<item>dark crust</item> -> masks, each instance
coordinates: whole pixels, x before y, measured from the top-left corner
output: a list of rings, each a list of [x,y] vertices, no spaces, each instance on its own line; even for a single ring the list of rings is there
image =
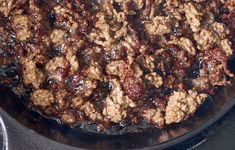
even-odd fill
[[[205,95],[212,95],[218,86],[228,86],[233,75],[226,63],[233,57],[235,29],[235,14],[234,3],[230,0],[224,2],[211,0],[183,1],[178,0],[174,3],[164,1],[160,3],[149,0],[134,0],[123,2],[104,0],[101,4],[93,0],[65,0],[61,1],[25,0],[9,1],[13,4],[0,10],[0,58],[1,70],[4,70],[4,66],[14,63],[20,64],[17,70],[20,76],[17,90],[22,91],[30,91],[28,104],[29,108],[39,110],[42,114],[59,119],[63,124],[76,125],[86,121],[94,123],[105,129],[119,123],[136,124],[144,120],[150,124],[161,128],[168,122],[177,123],[177,121],[167,120],[169,112],[168,100],[181,102],[180,97],[174,99],[177,92],[184,95],[185,99],[192,97],[196,100],[205,98]],[[0,75],[0,84],[14,84],[9,77]],[[183,115],[177,116],[183,120],[194,113],[183,110],[176,111],[183,111]],[[216,17],[213,19],[209,18],[209,12]],[[190,13],[189,9],[195,9],[196,13]],[[23,95],[24,93],[15,91],[18,94]],[[195,107],[199,107],[202,103],[198,103]],[[190,108],[190,104],[185,105]]]

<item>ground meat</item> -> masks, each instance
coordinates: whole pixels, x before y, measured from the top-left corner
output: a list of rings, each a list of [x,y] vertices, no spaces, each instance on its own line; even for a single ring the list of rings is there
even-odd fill
[[[186,91],[174,92],[174,93],[170,95],[168,103],[167,103],[165,120],[166,124],[176,123],[180,122],[184,120],[191,115],[194,114],[197,109],[205,100],[207,96],[207,94],[199,94],[195,91],[188,90],[190,91]]]
[[[97,81],[89,79],[90,78],[85,78],[84,76],[80,75],[76,75],[72,76],[69,76],[65,81],[69,90],[75,94],[81,95],[87,97],[91,95],[93,91],[97,86]]]
[[[149,124],[150,123],[157,125],[159,127],[163,127],[164,123],[165,122],[164,117],[162,113],[159,109],[155,110],[157,109],[148,109],[144,111],[143,118],[144,116],[147,120]]]
[[[0,3],[0,12],[4,14],[5,17],[7,17],[11,10],[12,5],[14,4],[14,0],[1,0]]]
[[[150,35],[163,35],[167,33],[170,33],[171,32],[172,22],[171,18],[170,17],[156,16],[153,20],[145,23],[146,30],[147,30]]]
[[[106,72],[111,75],[122,76],[125,68],[125,64],[127,64],[123,61],[114,61],[110,63],[106,66]]]
[[[170,43],[178,45],[183,49],[188,52],[188,53],[192,55],[196,55],[196,50],[194,46],[192,41],[190,39],[183,37],[179,38],[181,39],[175,39],[171,41],[170,42]]]
[[[91,120],[95,121],[99,121],[103,119],[103,117],[100,112],[99,112],[95,109],[93,104],[89,102],[85,103],[81,108],[81,110],[83,110],[86,116],[90,118]]]
[[[209,80],[210,84],[215,85],[220,85],[218,86],[226,85],[229,83],[226,78],[229,76],[232,77],[234,76],[229,70],[227,67],[226,54],[225,52],[220,49],[213,49],[205,52],[202,56],[201,63],[202,63],[202,67],[200,70],[200,77],[205,77]]]
[[[206,50],[212,47],[215,42],[217,41],[217,36],[216,38],[213,34],[213,31],[205,30],[207,29],[202,29],[198,34],[194,34],[194,38],[197,42],[198,43],[198,47],[197,48],[201,50]]]
[[[177,20],[181,20],[183,19],[183,15],[182,15],[184,11],[182,3],[178,0],[170,0],[166,1],[166,10],[174,16]]]
[[[91,79],[98,80],[102,80],[103,79],[102,70],[98,63],[96,63],[92,62],[89,67],[86,71],[87,76]]]
[[[54,96],[50,91],[46,90],[39,89],[41,90],[36,90],[31,94],[30,98],[33,105],[39,107],[43,108],[50,107],[54,102]]]
[[[79,96],[76,97],[72,99],[72,103],[71,107],[73,108],[80,109],[81,107],[79,106],[82,106],[84,100]]]
[[[62,115],[61,113],[61,120],[63,123],[70,124],[74,124],[75,123],[77,119],[73,112],[69,111],[64,111]]]
[[[32,36],[31,27],[32,26],[30,20],[30,18],[28,16],[24,15],[19,15],[15,16],[12,20],[14,21],[12,21],[12,25],[16,32],[17,39],[21,41],[25,41],[26,39],[31,37]]]
[[[53,43],[57,45],[61,45],[64,41],[65,33],[65,31],[56,29],[51,33],[50,38]]]
[[[152,73],[146,74],[145,78],[152,84],[157,88],[158,88],[163,85],[163,78],[161,76],[157,75],[158,74],[154,72]]]
[[[135,107],[135,103],[127,96],[125,96],[123,91],[121,88],[120,82],[119,82],[116,80],[112,80],[112,90],[110,94],[111,95],[107,97],[105,101],[104,108],[102,114],[104,115],[105,119],[110,121],[113,122],[117,123],[123,120],[128,115],[127,108],[130,107],[132,108]]]
[[[234,42],[234,3],[230,0],[166,0],[79,0],[59,0],[55,1],[35,0],[0,0],[0,72],[0,85],[13,85],[13,91],[20,96],[31,95],[28,103],[31,109],[40,111],[43,115],[55,118],[58,122],[72,126],[91,124],[97,125],[97,130],[120,129],[112,126],[121,126],[121,128],[135,124],[139,126],[146,124],[161,128],[168,124],[181,122],[194,114],[198,107],[203,104],[207,96],[215,93],[218,86],[229,86],[235,76],[228,66],[228,61],[233,60]]]
[[[11,63],[14,58],[15,57],[12,57],[14,53],[14,48],[11,47],[11,45],[15,44],[15,33],[10,30],[12,30],[11,27],[8,27],[6,22],[3,19],[2,22],[0,24],[0,42],[1,40],[0,45],[0,64],[4,65],[8,65],[7,64]],[[2,17],[0,14],[0,18]]]
[[[194,34],[194,38],[197,42],[198,44],[197,48],[204,51],[205,50],[213,48],[215,46],[220,46],[225,52],[227,56],[231,56],[233,52],[232,48],[231,47],[232,44],[230,43],[228,39],[224,38],[229,34],[229,31],[225,26],[223,23],[214,22],[211,26],[208,27],[208,29],[203,29],[197,33]]]
[[[54,22],[58,25],[57,26],[63,27],[67,29],[69,29],[72,31],[70,32],[75,32],[79,25],[77,24],[79,23],[74,20],[75,18],[79,20],[80,20],[80,17],[78,13],[73,13],[69,7],[71,7],[71,4],[70,3],[66,3],[66,5],[65,3],[63,7],[63,4],[58,6],[54,7],[54,11],[56,15],[56,22]]]
[[[27,86],[31,84],[32,84],[34,88],[38,89],[39,87],[44,81],[46,77],[43,71],[38,68],[37,67],[34,61],[31,60],[27,58],[23,58],[21,61],[21,62],[24,67],[23,66],[22,71],[23,81],[26,86]]]
[[[79,68],[79,64],[78,59],[76,56],[77,55],[72,54],[69,50],[66,54],[66,60],[69,62],[70,66],[69,71],[69,75],[73,74],[77,72]]]
[[[64,81],[67,75],[67,70],[69,66],[69,64],[66,60],[65,58],[61,57],[56,57],[50,61],[46,64],[46,69],[50,75],[51,77],[52,78],[59,81]]]
[[[221,40],[220,43],[221,48],[223,49],[228,56],[231,56],[233,54],[232,43],[229,39],[223,39],[225,40]]]
[[[202,17],[203,15],[201,11],[191,2],[184,4],[184,8],[185,14],[187,21],[190,25],[193,32],[197,32],[200,29]]]

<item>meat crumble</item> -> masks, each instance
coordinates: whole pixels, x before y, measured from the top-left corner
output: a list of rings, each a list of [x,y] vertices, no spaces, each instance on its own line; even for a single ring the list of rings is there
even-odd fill
[[[21,78],[18,88],[14,88],[15,93],[20,94],[23,89],[30,89],[28,106],[48,117],[57,118],[61,123],[73,126],[88,122],[101,126],[105,129],[121,123],[138,124],[144,121],[150,125],[162,128],[166,125],[182,122],[194,114],[197,110],[206,100],[209,95],[213,95],[218,86],[228,86],[234,76],[227,65],[229,59],[232,59],[235,46],[235,2],[231,0],[131,0],[52,0],[48,1],[30,0],[0,0],[0,65],[6,65],[14,61],[18,63],[18,72]],[[3,82],[0,77],[0,83]]]

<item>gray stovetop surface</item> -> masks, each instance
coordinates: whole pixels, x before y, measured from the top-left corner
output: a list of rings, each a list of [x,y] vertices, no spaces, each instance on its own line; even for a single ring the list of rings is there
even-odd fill
[[[219,122],[212,126],[208,129],[200,134],[201,140],[200,138],[201,144],[196,145],[198,144],[193,143],[193,145],[189,144],[188,146],[188,141],[184,142],[186,145],[184,144],[178,145],[171,148],[173,150],[195,149],[198,150],[222,150],[220,149],[229,150],[235,150],[235,108],[233,108],[230,112],[225,115]],[[22,126],[18,124],[14,124],[15,120],[10,118],[6,117],[8,115],[3,112],[0,116],[3,116],[4,123],[6,124],[6,129],[8,133],[9,142],[8,147],[9,145],[9,150],[32,150],[30,149],[37,150],[74,150],[77,148],[72,148],[62,144],[56,143],[54,141],[48,140],[47,141],[43,140],[44,142],[40,142],[43,137],[35,133],[36,134],[32,134],[29,132],[33,132],[35,131],[27,130],[29,131],[22,130]],[[30,139],[26,138],[30,136]],[[194,147],[192,148],[187,148],[189,147]]]

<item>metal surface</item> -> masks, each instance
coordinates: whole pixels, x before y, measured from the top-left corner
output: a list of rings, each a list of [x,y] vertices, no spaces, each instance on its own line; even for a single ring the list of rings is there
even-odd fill
[[[0,145],[2,149],[3,150],[8,150],[8,136],[5,125],[1,116],[0,117]]]

